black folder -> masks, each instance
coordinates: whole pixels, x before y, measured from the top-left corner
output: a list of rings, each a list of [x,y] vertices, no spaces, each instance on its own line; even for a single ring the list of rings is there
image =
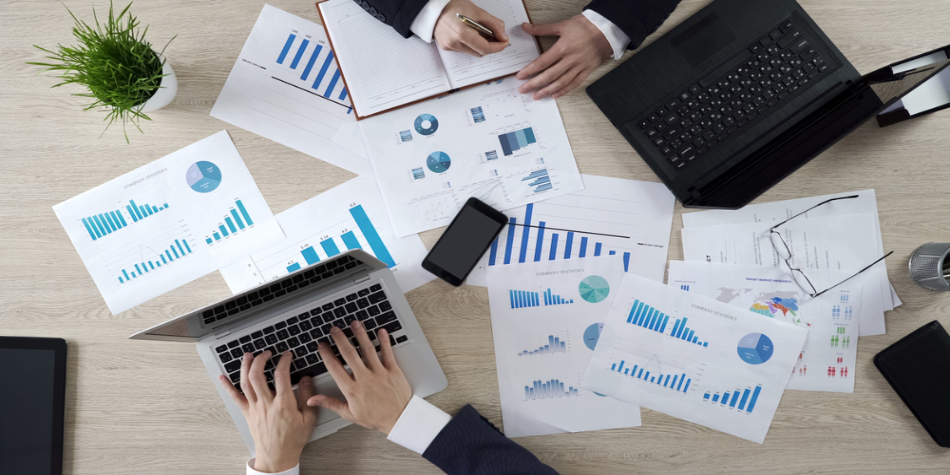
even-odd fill
[[[879,353],[874,357],[874,362],[885,378],[939,446],[950,448],[950,336],[938,321],[933,321],[913,332]]]

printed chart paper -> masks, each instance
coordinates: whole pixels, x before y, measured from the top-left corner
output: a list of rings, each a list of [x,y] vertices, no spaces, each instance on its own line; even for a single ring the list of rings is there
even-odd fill
[[[467,279],[469,285],[486,285],[485,269],[494,266],[513,266],[531,262],[616,255],[623,258],[624,270],[659,282],[663,282],[671,231],[675,198],[663,184],[589,175],[582,175],[584,190],[508,210],[509,226],[504,229]]]
[[[813,270],[850,270],[852,275],[880,257],[873,239],[873,230],[877,223],[871,213],[814,217],[802,221],[794,220],[778,228],[792,252],[792,265],[802,268],[819,292],[840,282],[833,274],[807,274]],[[691,261],[778,267],[790,273],[785,263],[774,250],[767,223],[747,223],[741,224],[683,229],[684,259]],[[885,330],[884,311],[879,304],[866,306],[861,315],[861,335],[883,334]],[[883,262],[865,271],[862,281],[868,283],[878,297],[888,301],[886,268]]]
[[[334,142],[334,138],[346,122],[356,122],[349,97],[322,26],[273,7],[265,5],[226,82],[211,112],[212,116],[362,176],[373,176],[369,160]]]
[[[495,351],[505,433],[511,437],[640,426],[639,407],[580,388],[581,378],[601,333],[606,316],[624,274],[620,258],[605,256],[580,260],[546,261],[505,268],[493,267],[488,270],[488,286]]]
[[[700,262],[670,261],[669,282],[671,286],[741,308],[762,316],[788,322],[808,330],[808,337],[791,376],[787,389],[852,393],[854,388],[859,325],[863,302],[862,283],[856,279],[848,282],[814,299],[805,294],[782,268],[772,267],[708,264]],[[849,272],[817,270],[817,274],[828,275],[830,279],[843,280],[850,276]]]
[[[377,187],[371,179],[358,177],[276,215],[287,239],[221,269],[221,273],[234,293],[280,278],[292,272],[351,249],[361,249],[375,256],[390,267],[403,291],[408,291],[434,279],[434,275],[424,270],[420,264],[428,252],[417,234],[397,239],[393,234],[391,224]]]
[[[283,239],[284,235],[227,133],[223,131],[52,207],[113,314],[117,314],[218,269],[246,255]]]
[[[399,237],[447,225],[470,197],[476,197],[500,211],[581,190],[583,184],[554,99],[534,100],[517,92],[517,87],[524,82],[509,78],[465,90],[359,121],[376,175],[385,178],[378,183]]]
[[[739,210],[718,210],[688,213],[683,214],[684,228],[688,228],[757,222],[777,224],[828,199],[856,195],[857,198],[841,200],[826,204],[812,213],[800,216],[796,220],[806,220],[813,216],[819,217],[848,214],[872,213],[875,219],[874,236],[881,255],[884,255],[875,190],[857,191],[810,197],[767,203],[748,205]],[[889,311],[902,304],[894,289],[888,282],[884,282],[881,297],[884,310]],[[862,332],[871,330],[870,326],[864,325]],[[862,333],[863,336],[874,333]]]
[[[599,341],[585,373],[581,387],[762,444],[805,340],[807,330],[782,321],[762,317],[742,309],[627,273],[618,291]]]

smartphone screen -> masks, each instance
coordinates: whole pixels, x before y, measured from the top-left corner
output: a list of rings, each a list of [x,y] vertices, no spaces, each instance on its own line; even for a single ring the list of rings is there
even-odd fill
[[[475,198],[471,198],[457,215],[423,262],[423,267],[444,280],[455,286],[461,285],[464,280],[507,222],[507,217]]]

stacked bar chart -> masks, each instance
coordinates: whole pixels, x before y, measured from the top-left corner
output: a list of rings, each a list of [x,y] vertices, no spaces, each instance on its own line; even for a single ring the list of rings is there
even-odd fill
[[[567,353],[566,342],[550,334],[548,338],[548,343],[534,350],[524,350],[518,353],[518,356],[531,356],[548,355],[560,353]]]
[[[694,331],[686,326],[688,318],[676,319],[667,335],[666,330],[669,325],[669,316],[646,304],[636,299],[627,318],[627,323],[639,326],[649,330],[704,347],[708,347],[708,342],[700,341]]]
[[[399,134],[400,142],[403,143],[412,141],[412,134],[410,130],[406,130],[404,131],[400,131]]]
[[[605,245],[585,236],[579,237],[579,243],[575,247],[575,234],[584,234],[580,231],[561,233],[547,231],[547,221],[533,222],[532,217],[534,210],[534,204],[527,204],[525,210],[520,235],[520,245],[515,256],[515,262],[524,263],[528,261],[539,262],[543,259],[550,260],[580,258],[591,256],[598,257],[605,254]],[[492,242],[489,252],[488,266],[499,264],[507,265],[512,263],[516,234],[519,222],[518,217],[509,217],[509,223],[506,236],[503,259],[499,260],[499,244],[501,237],[497,238]],[[629,267],[631,252],[623,252],[623,259],[625,272]],[[608,255],[615,255],[617,251],[607,250]],[[529,246],[533,243],[533,252],[529,252]],[[548,239],[547,250],[545,250],[546,239]],[[563,242],[563,249],[558,247]]]
[[[505,156],[510,156],[515,152],[532,144],[536,143],[536,140],[533,128],[530,127],[512,132],[499,134],[499,141]]]
[[[474,123],[480,123],[485,121],[485,116],[483,110],[481,106],[470,109],[472,117]],[[533,133],[532,136],[533,138]]]
[[[539,380],[533,381],[531,385],[525,385],[525,401],[530,400],[550,399],[568,397],[577,397],[580,395],[578,389],[573,386],[567,386],[566,388],[564,383],[557,379],[552,379],[547,381]]]
[[[205,237],[206,244],[210,245],[231,235],[236,234],[255,224],[240,199],[235,200],[235,207],[229,208],[229,214],[224,216],[224,223],[219,225],[217,231],[213,231],[210,236]]]
[[[292,33],[288,37],[279,53],[276,63],[300,74],[300,81],[306,83],[306,88],[316,94],[349,107],[349,102],[344,102],[349,94],[340,78],[340,72],[334,58],[334,54],[329,46]]]
[[[625,367],[626,362],[622,360],[618,363],[613,363],[610,369],[620,374],[644,381],[644,382],[668,388],[677,392],[686,393],[691,383],[692,379],[687,377],[686,373],[674,374],[670,374],[670,372],[656,371],[651,371],[635,364],[632,368],[628,366]]]
[[[82,222],[93,241],[104,237],[129,225],[120,208],[113,211],[109,211],[88,217],[82,218]],[[134,200],[129,200],[125,208],[132,222],[137,222],[169,207],[166,202],[160,206],[145,204],[136,204]]]
[[[128,267],[122,269],[118,279],[120,284],[127,282],[132,279],[136,279],[145,274],[155,271],[165,265],[193,253],[186,239],[177,239],[166,249],[159,251],[149,250],[155,253],[157,257],[150,260],[144,260],[127,264]]]
[[[486,161],[498,160],[498,156],[497,151],[493,150],[485,153]]]
[[[721,392],[711,392],[707,391],[703,396],[704,400],[720,405],[720,407],[727,407],[751,414],[753,411],[757,400],[762,390],[762,384],[753,387],[747,387],[743,389],[728,390]]]
[[[528,182],[527,185],[533,188],[534,193],[540,193],[552,189],[552,187],[547,169],[543,169],[541,170],[533,171],[520,180],[523,182]]]
[[[361,205],[349,208],[349,213],[370,249],[375,256],[389,267],[394,267],[396,264],[392,256],[374,225]],[[340,234],[337,238],[327,237],[318,241],[319,248],[326,257],[332,257],[342,253],[341,249],[349,250],[364,249],[354,229],[348,229]],[[320,256],[316,247],[306,243],[300,247],[299,255],[308,266],[320,262]],[[294,272],[302,267],[300,262],[295,262],[285,267],[288,272]],[[342,248],[338,243],[335,238],[342,242]]]

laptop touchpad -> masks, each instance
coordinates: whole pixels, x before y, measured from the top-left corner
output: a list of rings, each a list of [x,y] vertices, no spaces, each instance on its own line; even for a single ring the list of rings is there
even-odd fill
[[[728,24],[720,19],[715,12],[711,12],[691,27],[671,40],[671,44],[677,51],[691,66],[695,67],[714,54],[735,40],[736,36]]]

